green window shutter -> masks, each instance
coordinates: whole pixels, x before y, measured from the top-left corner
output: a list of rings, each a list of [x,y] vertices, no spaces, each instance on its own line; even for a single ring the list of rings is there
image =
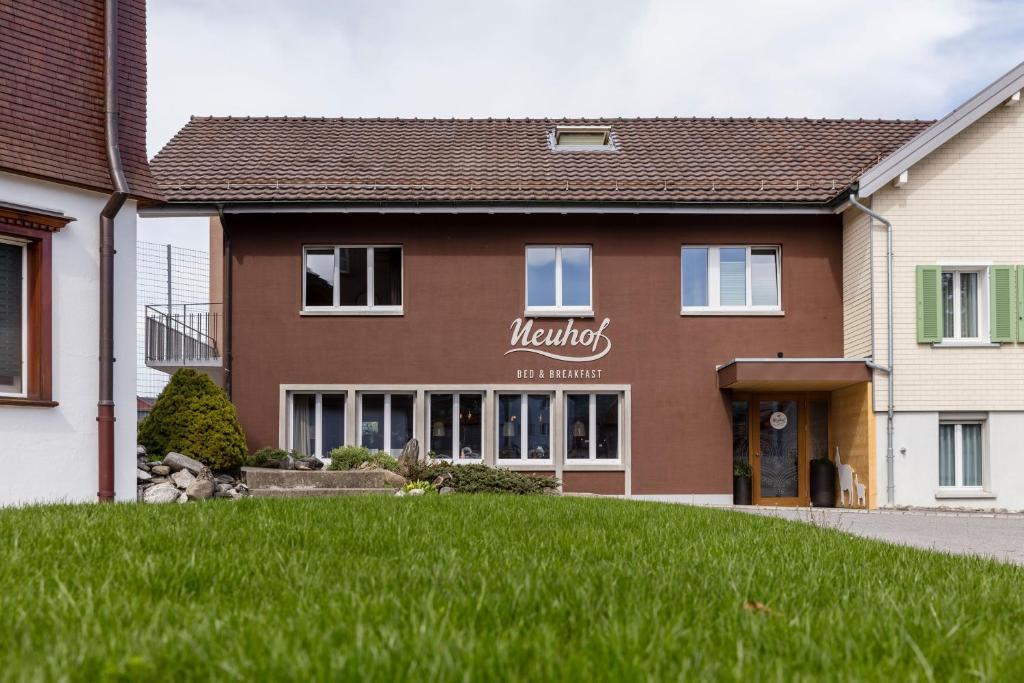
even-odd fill
[[[1012,342],[1016,338],[1018,314],[1016,286],[1017,275],[1015,266],[991,266],[990,271],[990,339],[994,342]]]
[[[931,343],[942,342],[942,322],[943,316],[941,274],[941,266],[918,266],[916,271],[917,285],[917,335],[919,343]]]
[[[1024,264],[1017,266],[1017,307],[1018,325],[1017,340],[1024,343]]]

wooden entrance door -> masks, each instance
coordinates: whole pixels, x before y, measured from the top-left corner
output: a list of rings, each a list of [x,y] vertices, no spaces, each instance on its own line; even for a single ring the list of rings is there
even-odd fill
[[[830,440],[828,425],[828,393],[801,393],[751,394],[744,397],[749,401],[749,435],[748,444],[753,483],[753,503],[757,505],[780,506],[807,506],[810,501],[809,476],[809,462],[812,448],[825,452],[812,454],[819,456],[827,454]]]

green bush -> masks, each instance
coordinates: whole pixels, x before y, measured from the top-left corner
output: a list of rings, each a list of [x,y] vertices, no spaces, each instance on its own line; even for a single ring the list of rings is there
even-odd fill
[[[138,442],[146,448],[148,453],[163,456],[172,451],[179,452],[194,458],[214,470],[231,469],[245,462],[247,450],[244,433],[238,421],[236,411],[224,392],[206,375],[184,367],[173,374],[169,383],[158,397],[149,416],[140,423],[138,429]]]
[[[441,486],[450,486],[458,493],[506,493],[522,495],[543,493],[546,489],[557,490],[560,484],[558,480],[552,477],[527,474],[480,464],[453,465],[449,464],[432,465],[424,478],[431,481],[442,474],[450,475]]]
[[[371,451],[364,447],[358,446],[343,446],[331,450],[329,455],[331,461],[328,470],[350,470],[355,469],[364,463],[369,463],[375,467],[391,471],[395,471],[398,467],[398,460],[386,452],[378,451]]]
[[[246,461],[246,465],[256,467],[263,467],[273,461],[280,461],[287,460],[289,456],[296,457],[295,452],[276,448],[264,447],[249,455]]]

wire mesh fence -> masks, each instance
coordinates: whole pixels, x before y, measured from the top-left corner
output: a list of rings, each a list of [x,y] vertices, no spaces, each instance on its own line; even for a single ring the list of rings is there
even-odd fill
[[[137,395],[142,399],[151,400],[157,396],[167,383],[168,374],[146,367],[146,306],[157,306],[170,308],[196,304],[203,304],[209,301],[210,262],[208,252],[164,244],[137,242]]]

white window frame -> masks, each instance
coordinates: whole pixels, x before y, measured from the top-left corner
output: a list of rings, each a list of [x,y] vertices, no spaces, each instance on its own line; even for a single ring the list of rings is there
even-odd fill
[[[323,436],[322,403],[324,395],[339,395],[343,397],[342,436],[342,445],[348,443],[348,430],[347,426],[349,405],[346,391],[318,391],[310,390],[308,391],[292,391],[288,393],[287,412],[286,416],[287,424],[286,444],[288,450],[294,450],[294,400],[297,395],[313,395],[315,399],[315,428],[314,440],[316,453],[307,454],[325,460],[329,460],[329,453],[323,453]]]
[[[483,423],[483,416],[486,410],[486,396],[484,391],[470,391],[432,391],[426,392],[425,407],[426,412],[427,446],[432,437],[433,421],[431,400],[433,396],[452,395],[453,407],[452,432],[450,436],[452,449],[452,456],[451,461],[456,464],[461,463],[471,463],[478,464],[483,462],[486,449],[486,430]],[[481,409],[481,435],[480,458],[465,458],[461,457],[460,438],[460,427],[461,395],[470,395],[479,397]],[[448,460],[448,458],[437,457],[438,460]]]
[[[985,492],[989,465],[988,460],[988,441],[986,431],[986,420],[982,419],[940,419],[940,427],[951,425],[955,426],[954,441],[954,485],[939,485],[939,491],[978,492]],[[962,428],[966,425],[976,425],[980,427],[981,445],[981,485],[965,486],[963,468],[963,445]],[[941,468],[941,452],[939,452],[937,462]],[[941,436],[938,446],[941,450]]]
[[[404,246],[399,244],[352,244],[328,245],[304,245],[302,255],[301,274],[302,278],[301,295],[301,314],[306,315],[403,315],[405,299],[405,277],[404,273],[405,263]],[[306,262],[309,251],[334,249],[333,298],[333,304],[329,306],[306,306]],[[341,249],[364,249],[367,253],[367,304],[363,306],[340,305]],[[401,305],[377,305],[373,303],[375,298],[374,250],[378,248],[399,249],[401,260]]]
[[[523,464],[550,465],[554,464],[555,433],[552,419],[554,408],[555,394],[547,391],[496,391],[494,401],[495,431],[495,461],[498,466],[505,464],[512,464],[519,465]],[[529,458],[529,425],[528,398],[532,395],[543,395],[549,397],[547,419],[549,427],[547,457],[543,459]],[[500,396],[512,396],[518,395],[521,401],[520,408],[520,453],[518,458],[501,458],[502,426],[500,419]]]
[[[562,413],[564,417],[564,459],[567,464],[580,463],[596,463],[612,465],[622,463],[622,428],[624,396],[619,392],[612,391],[596,392],[572,391],[570,387],[564,391],[564,403]],[[619,425],[616,448],[616,458],[597,458],[597,416],[596,403],[599,395],[615,396],[617,400],[617,424]],[[588,457],[584,458],[574,457],[569,457],[568,439],[573,427],[568,424],[568,406],[570,396],[584,395],[589,396],[588,421],[588,433],[590,437],[588,447]]]
[[[760,245],[728,245],[685,244],[680,247],[680,290],[681,314],[697,315],[702,314],[782,314],[782,246],[768,244]],[[745,264],[745,299],[747,303],[742,306],[720,306],[720,249],[746,249]],[[774,250],[776,258],[776,281],[777,303],[773,305],[752,305],[751,254],[752,250]],[[684,306],[685,299],[683,266],[684,258],[683,254],[686,249],[708,249],[707,286],[708,306]]]
[[[990,331],[989,288],[989,270],[987,266],[940,266],[940,290],[944,274],[953,273],[953,315],[954,337],[945,337],[945,318],[942,319],[942,344],[947,345],[965,344],[969,345],[990,343],[991,335]],[[978,335],[974,337],[967,337],[961,336],[961,324],[960,277],[962,273],[977,273],[977,289]],[[943,295],[943,317],[945,314],[945,300]]]
[[[592,316],[594,308],[593,279],[593,246],[588,244],[529,244],[525,246],[524,257],[524,274],[525,316],[530,317],[559,316]],[[563,286],[562,271],[562,248],[585,248],[588,252],[588,286],[590,306],[562,306],[562,290]],[[529,250],[534,249],[555,249],[555,306],[529,306]]]
[[[397,395],[412,397],[412,429],[413,439],[416,435],[417,393],[413,391],[381,391],[367,390],[356,393],[357,408],[356,419],[356,432],[354,439],[356,445],[362,446],[363,398],[367,395],[384,395],[383,442],[383,446],[380,451],[394,456],[394,451],[400,451],[405,447],[404,443],[395,448],[391,441],[392,397]]]
[[[28,294],[28,252],[29,242],[5,236],[0,236],[0,242],[13,246],[20,247],[22,264],[21,271],[21,338],[20,376],[21,388],[19,392],[0,390],[0,397],[11,398],[26,398],[28,394],[27,362],[28,358],[28,312],[29,305]]]

